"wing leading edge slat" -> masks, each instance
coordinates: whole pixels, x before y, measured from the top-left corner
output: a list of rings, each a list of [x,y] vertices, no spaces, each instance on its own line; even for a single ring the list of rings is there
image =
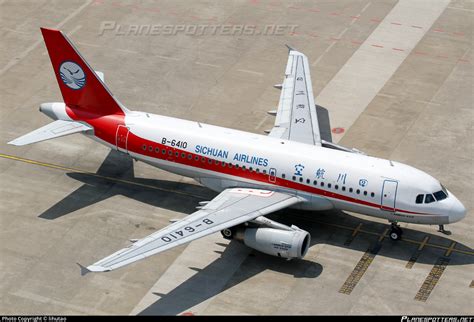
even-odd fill
[[[295,196],[278,192],[255,189],[234,188],[225,190],[198,211],[146,237],[87,267],[88,271],[109,271],[161,252],[224,229],[249,221],[258,217],[290,206],[301,201]]]

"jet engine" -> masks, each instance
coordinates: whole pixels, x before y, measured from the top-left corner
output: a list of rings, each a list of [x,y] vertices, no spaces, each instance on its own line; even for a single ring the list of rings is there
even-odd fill
[[[259,217],[252,223],[260,225],[256,227],[246,226],[233,227],[222,231],[222,235],[228,239],[234,239],[242,242],[249,247],[269,255],[281,257],[287,259],[304,258],[309,247],[311,238],[309,233],[295,226],[290,227],[283,224],[272,221],[264,217]]]

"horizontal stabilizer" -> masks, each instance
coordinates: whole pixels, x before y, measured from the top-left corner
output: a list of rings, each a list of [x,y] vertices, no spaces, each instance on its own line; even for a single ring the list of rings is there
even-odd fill
[[[78,122],[70,121],[57,120],[42,127],[22,136],[7,143],[12,145],[21,146],[51,139],[76,133],[92,130],[92,128],[88,126]]]

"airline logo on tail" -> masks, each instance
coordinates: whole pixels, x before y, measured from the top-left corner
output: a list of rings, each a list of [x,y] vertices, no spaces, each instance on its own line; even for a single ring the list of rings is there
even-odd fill
[[[86,76],[82,68],[76,63],[72,61],[65,61],[60,65],[59,72],[61,79],[65,85],[74,90],[81,89],[85,85],[86,81]]]

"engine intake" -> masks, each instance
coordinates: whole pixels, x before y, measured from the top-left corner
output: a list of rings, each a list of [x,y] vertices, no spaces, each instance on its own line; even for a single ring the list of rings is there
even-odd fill
[[[243,242],[247,246],[263,253],[288,259],[301,258],[305,256],[310,244],[311,237],[308,232],[300,229],[290,230],[292,231],[269,228],[244,228],[236,231],[234,238]]]

